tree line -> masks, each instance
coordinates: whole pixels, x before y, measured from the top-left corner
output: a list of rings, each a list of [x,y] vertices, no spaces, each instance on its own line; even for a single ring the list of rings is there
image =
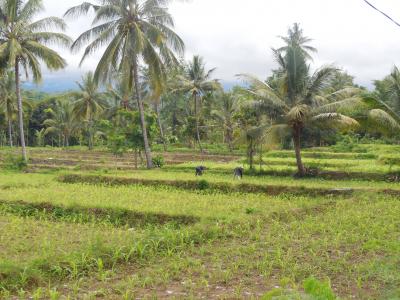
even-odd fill
[[[332,143],[339,132],[356,132],[397,137],[400,126],[400,71],[396,68],[385,79],[375,81],[375,90],[371,92],[355,84],[352,76],[332,65],[313,67],[313,56],[317,50],[311,44],[312,40],[306,37],[298,24],[291,26],[286,35],[281,37],[282,47],[271,50],[277,65],[264,80],[249,74],[237,74],[244,83],[226,92],[214,75],[215,68],[207,69],[204,59],[197,55],[188,61],[184,60],[184,42],[174,31],[173,17],[168,13],[168,0],[106,0],[95,3],[85,2],[68,10],[64,19],[49,16],[39,20],[34,19],[44,8],[41,0],[2,0],[0,4],[0,135],[10,146],[21,145],[23,158],[27,160],[26,143],[32,146],[52,145],[62,147],[80,144],[92,149],[97,145],[107,145],[116,155],[132,149],[137,154],[144,153],[147,168],[153,168],[151,146],[158,142],[166,150],[169,144],[179,142],[203,151],[203,143],[224,143],[229,151],[245,146],[251,166],[255,154],[262,146],[278,144],[295,149],[299,176],[306,175],[307,171],[302,162],[301,147]],[[66,66],[65,60],[50,47],[54,45],[63,46],[75,52],[83,48],[82,64],[91,54],[101,52],[101,57],[95,70],[84,75],[76,91],[49,95],[21,90],[21,75],[29,75],[37,83],[42,80],[41,65],[46,65],[49,70],[59,70]],[[94,12],[92,27],[83,33],[74,41],[63,33],[66,27],[65,21],[86,16],[90,11]]]

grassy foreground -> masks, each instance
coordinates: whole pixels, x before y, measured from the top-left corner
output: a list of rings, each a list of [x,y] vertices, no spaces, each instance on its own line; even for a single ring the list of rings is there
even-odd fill
[[[122,178],[136,178],[144,180],[172,180],[176,182],[197,182],[203,189],[183,189],[177,186],[132,184],[114,185],[104,183],[63,183],[58,180],[66,171],[41,171],[37,173],[24,173],[12,171],[0,171],[0,298],[69,299],[134,299],[138,298],[207,299],[257,298],[272,299],[300,299],[318,295],[324,299],[400,299],[400,203],[398,196],[382,193],[383,190],[400,190],[399,183],[387,181],[306,179],[298,180],[289,177],[247,176],[240,182],[234,182],[226,170],[241,162],[215,162],[212,157],[207,163],[213,168],[202,178],[195,178],[191,166],[196,163],[187,162],[155,171],[100,170],[94,171],[74,171],[74,175]],[[245,184],[251,187],[270,185],[293,188],[276,194],[249,190],[241,193],[240,189],[216,190],[211,187],[218,182],[235,186]],[[317,195],[294,193],[294,188],[301,190],[308,188],[335,189],[350,187],[355,190],[351,195]],[[397,156],[393,151],[386,155]]]

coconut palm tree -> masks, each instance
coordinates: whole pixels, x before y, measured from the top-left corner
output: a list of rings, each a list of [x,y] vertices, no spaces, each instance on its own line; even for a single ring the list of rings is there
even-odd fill
[[[110,103],[110,109],[108,115],[114,116],[118,109],[132,110],[134,107],[134,98],[128,82],[129,78],[128,78],[122,74],[117,74],[116,76],[117,80],[113,83],[109,85],[107,89],[107,93],[110,97],[114,103]]]
[[[57,104],[56,109],[50,111],[52,116],[51,118],[45,120],[43,124],[46,128],[44,135],[55,134],[62,138],[61,144],[62,142],[63,147],[68,147],[70,138],[77,130],[79,128],[79,124],[76,120],[74,116],[74,106],[72,102],[68,100],[58,101]]]
[[[9,71],[5,73],[0,77],[0,106],[3,110],[7,120],[8,126],[9,143],[10,147],[13,147],[13,140],[12,125],[13,119],[17,111],[16,103],[15,86],[15,77],[13,72]]]
[[[308,37],[304,36],[303,31],[300,27],[299,23],[294,23],[293,26],[288,29],[287,36],[279,36],[285,43],[285,45],[275,50],[279,53],[284,53],[289,52],[291,48],[296,47],[306,59],[312,60],[311,53],[317,52],[317,49],[308,44],[313,40]]]
[[[330,66],[323,67],[311,74],[308,62],[309,57],[305,51],[302,44],[297,41],[306,39],[296,35],[291,40],[290,36],[283,40],[288,44],[284,47],[274,51],[276,60],[279,64],[279,68],[275,73],[273,85],[262,81],[253,76],[244,74],[239,75],[246,80],[250,86],[247,90],[255,99],[258,107],[267,111],[278,111],[279,113],[272,118],[271,122],[254,130],[254,136],[258,136],[262,132],[266,138],[273,139],[279,135],[286,134],[291,134],[294,145],[299,176],[306,175],[306,170],[302,162],[301,151],[301,134],[304,127],[320,126],[341,129],[346,129],[360,126],[360,123],[367,124],[373,123],[383,129],[394,130],[400,125],[400,119],[397,114],[381,101],[364,94],[361,89],[350,87],[325,96],[324,91],[330,80],[337,70]]]
[[[92,150],[94,145],[93,141],[94,135],[93,129],[95,118],[101,114],[106,106],[106,102],[103,94],[99,92],[98,86],[96,81],[94,80],[94,76],[92,72],[87,72],[82,78],[82,83],[77,83],[80,90],[76,92],[71,92],[69,95],[76,99],[74,103],[73,114],[77,120],[81,121],[85,123],[85,127],[87,131],[88,137],[88,144],[89,150]]]
[[[217,108],[211,111],[211,115],[216,119],[218,124],[223,128],[224,137],[224,141],[228,144],[229,151],[232,152],[233,150],[233,135],[235,122],[234,121],[234,114],[238,111],[240,102],[238,96],[233,93],[222,93],[220,97],[217,98]]]
[[[183,75],[176,75],[176,83],[177,87],[173,91],[186,93],[190,95],[193,100],[195,121],[196,121],[196,138],[201,152],[203,152],[201,143],[199,127],[200,109],[201,103],[203,96],[207,93],[216,91],[221,89],[220,83],[215,79],[211,79],[213,72],[214,74],[215,68],[206,71],[205,63],[202,57],[195,55],[188,63],[185,68]]]
[[[387,78],[387,90],[393,109],[398,113],[400,113],[400,71],[397,66],[394,66],[391,73]]]
[[[296,23],[293,27],[289,32],[289,36],[283,39],[286,45],[283,47],[273,51],[280,68],[276,72],[274,83],[274,88],[253,76],[244,74],[240,75],[243,78],[250,84],[249,93],[251,93],[258,102],[260,109],[265,108],[269,110],[278,110],[280,113],[274,118],[273,122],[263,126],[267,135],[272,136],[276,135],[284,130],[291,133],[295,150],[296,159],[298,170],[298,176],[305,176],[306,170],[302,162],[301,151],[301,135],[303,128],[321,123],[328,125],[339,127],[346,125],[351,126],[359,125],[357,121],[335,111],[321,112],[320,107],[324,104],[321,99],[320,95],[337,69],[331,66],[324,66],[311,74],[308,62],[310,56],[306,50],[315,49],[304,44],[310,40],[304,36]]]
[[[86,2],[67,11],[65,15],[75,17],[88,13],[89,9],[94,9],[95,15],[92,28],[84,33],[74,42],[72,49],[79,49],[84,45],[89,43],[83,55],[82,62],[92,53],[106,46],[105,50],[97,66],[94,76],[96,82],[105,81],[117,70],[124,73],[129,79],[130,85],[133,89],[140,115],[146,159],[148,169],[153,167],[151,151],[147,132],[144,109],[140,88],[140,63],[146,66],[153,81],[157,82],[165,80],[166,66],[178,63],[174,53],[182,55],[184,50],[184,43],[173,30],[174,24],[173,19],[167,9],[168,0],[105,0],[98,1],[99,5]]]
[[[71,42],[70,38],[64,34],[60,33],[50,32],[51,28],[59,29],[64,32],[66,25],[63,20],[55,17],[48,17],[38,20],[34,20],[44,9],[43,0],[29,0],[25,1],[17,0],[4,0],[0,2],[0,60],[8,62],[9,67],[13,67],[15,71],[15,85],[18,108],[18,118],[23,159],[27,160],[23,121],[23,111],[20,84],[20,68],[22,67],[26,73],[31,72],[34,82],[41,82],[42,76],[40,62],[43,62],[49,70],[58,70],[64,68],[66,64],[65,60],[55,51],[49,48],[47,45],[54,44],[65,46],[69,46]]]

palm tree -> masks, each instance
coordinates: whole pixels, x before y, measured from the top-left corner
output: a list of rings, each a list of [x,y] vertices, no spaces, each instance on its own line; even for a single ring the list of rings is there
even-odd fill
[[[108,86],[107,91],[108,96],[112,99],[114,103],[110,103],[110,109],[107,115],[115,115],[118,110],[121,109],[129,110],[133,109],[134,105],[134,98],[130,89],[128,80],[130,79],[123,75],[125,74],[117,74],[116,76],[117,80],[113,83]]]
[[[64,46],[69,46],[71,42],[70,38],[64,34],[51,32],[49,29],[54,28],[64,31],[66,27],[65,22],[61,19],[54,17],[48,17],[35,21],[35,17],[45,9],[42,0],[29,0],[25,1],[17,0],[4,0],[0,2],[0,60],[7,61],[9,66],[15,68],[15,84],[18,107],[18,118],[23,159],[27,160],[23,121],[23,112],[20,85],[20,66],[27,72],[31,71],[34,82],[41,82],[42,76],[40,65],[40,61],[44,62],[49,70],[58,70],[64,68],[66,64],[65,60],[55,51],[45,45],[56,44]]]
[[[304,127],[322,124],[335,127],[350,126],[357,126],[358,122],[354,119],[339,113],[334,110],[330,111],[323,111],[323,105],[325,104],[320,96],[336,69],[330,66],[325,66],[310,74],[310,66],[308,65],[309,55],[307,50],[315,49],[304,44],[310,39],[302,36],[302,32],[296,23],[289,32],[289,36],[283,39],[287,45],[274,51],[276,60],[279,64],[279,68],[276,72],[276,76],[273,89],[266,83],[250,75],[241,75],[250,85],[248,92],[252,94],[258,102],[260,108],[268,108],[268,110],[276,110],[280,112],[272,121],[263,126],[267,135],[271,136],[275,136],[283,131],[290,132],[292,136],[295,152],[299,176],[304,176],[307,172],[302,162],[301,151],[301,134]]]
[[[89,150],[92,150],[94,145],[93,140],[94,135],[93,128],[94,123],[95,119],[104,109],[106,105],[103,95],[99,92],[97,83],[94,79],[94,76],[92,72],[89,72],[82,77],[82,83],[77,83],[79,87],[80,91],[70,93],[70,95],[76,99],[73,109],[73,114],[77,120],[83,121],[87,130],[88,138],[88,144]]]
[[[239,107],[239,98],[233,93],[224,93],[218,98],[217,105],[217,109],[211,111],[211,115],[216,118],[217,122],[223,129],[224,136],[224,140],[228,145],[230,153],[233,151],[233,142],[234,120],[234,114],[238,111]]]
[[[79,49],[85,44],[89,43],[83,55],[82,62],[92,53],[98,50],[105,45],[107,46],[97,66],[94,77],[96,82],[107,80],[113,72],[118,71],[123,72],[129,79],[130,86],[134,89],[141,122],[147,165],[148,169],[153,167],[151,150],[148,138],[143,102],[140,91],[139,73],[139,64],[142,63],[146,66],[153,81],[160,82],[165,80],[166,66],[178,63],[174,53],[183,54],[185,44],[173,30],[174,25],[172,17],[168,11],[167,0],[103,0],[97,5],[86,2],[67,11],[66,16],[78,16],[87,13],[90,9],[94,9],[95,15],[92,28],[84,33],[74,42],[72,49]]]
[[[2,107],[5,115],[7,119],[8,127],[9,143],[10,147],[13,147],[13,139],[12,126],[13,118],[17,110],[16,104],[15,85],[15,77],[13,72],[9,71],[5,73],[0,77],[0,107]]]
[[[392,71],[388,78],[387,86],[388,90],[389,96],[391,100],[393,108],[397,113],[400,113],[400,71],[397,66],[394,66]]]
[[[80,127],[74,116],[74,107],[72,103],[68,99],[63,101],[58,101],[55,111],[51,110],[52,118],[45,120],[43,124],[46,128],[44,135],[55,134],[62,138],[62,143],[63,147],[68,147],[70,138],[76,131]]]
[[[216,79],[212,80],[211,77],[215,70],[215,68],[208,70],[206,70],[204,61],[202,57],[196,55],[188,63],[185,69],[184,75],[179,75],[176,77],[177,87],[175,91],[186,93],[192,97],[194,106],[194,113],[196,124],[196,138],[201,152],[203,152],[201,143],[199,127],[200,109],[201,103],[203,96],[207,93],[216,91],[221,89],[220,83]]]
[[[294,23],[293,26],[288,29],[287,36],[279,36],[284,41],[286,45],[275,50],[279,53],[285,53],[289,51],[294,48],[298,48],[302,55],[307,59],[313,60],[311,54],[317,52],[317,49],[308,44],[313,40],[303,35],[303,31],[298,23]]]
[[[161,116],[160,107],[162,103],[162,97],[165,97],[170,89],[173,88],[173,79],[175,74],[181,69],[180,66],[171,66],[166,71],[166,80],[160,81],[153,81],[147,69],[143,73],[143,84],[144,96],[149,103],[153,106],[153,109],[156,115],[157,121],[158,126],[161,140],[163,144],[164,151],[167,151],[167,143],[165,138],[163,125],[162,123]]]

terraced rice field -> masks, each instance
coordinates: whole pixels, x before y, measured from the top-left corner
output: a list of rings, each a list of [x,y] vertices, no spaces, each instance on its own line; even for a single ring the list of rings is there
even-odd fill
[[[334,294],[342,299],[400,299],[400,184],[397,179],[400,168],[396,161],[400,155],[399,146],[362,145],[363,153],[339,153],[327,148],[305,150],[305,164],[320,166],[322,176],[295,180],[291,175],[295,167],[293,153],[286,151],[267,152],[261,164],[262,174],[246,175],[242,181],[233,181],[232,168],[243,164],[243,156],[203,154],[175,152],[164,154],[167,164],[162,169],[149,171],[136,169],[131,156],[116,158],[105,152],[71,151],[31,149],[31,163],[26,172],[0,170],[0,298],[9,299],[163,299],[308,299],[319,294],[320,299],[335,299]],[[210,167],[202,178],[195,178],[193,167],[199,163]],[[7,150],[0,150],[4,161]]]

